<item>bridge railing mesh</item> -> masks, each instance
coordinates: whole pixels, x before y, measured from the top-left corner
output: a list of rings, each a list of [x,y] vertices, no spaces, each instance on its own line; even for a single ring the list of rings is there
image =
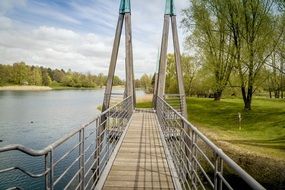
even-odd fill
[[[133,112],[133,103],[131,95],[119,103],[105,111],[98,116],[93,120],[68,134],[41,150],[34,150],[17,144],[15,145],[9,145],[0,149],[0,154],[8,153],[15,151],[19,151],[32,157],[42,157],[43,163],[42,162],[43,170],[39,173],[33,173],[26,170],[26,166],[15,166],[6,168],[0,167],[0,175],[5,175],[15,178],[7,173],[16,172],[22,172],[24,175],[29,176],[29,180],[41,178],[42,180],[42,185],[47,189],[94,189],[100,177],[102,172],[108,161],[114,149],[130,119]],[[27,187],[14,186],[14,184],[9,184],[12,186],[6,187],[12,189],[26,189]],[[5,178],[5,179],[8,185],[9,183],[9,177]]]
[[[257,189],[259,190],[264,189],[257,181],[246,172],[210,140],[188,121],[176,110],[162,98],[158,96],[157,101],[157,115],[166,143],[171,155],[181,186],[185,189]]]

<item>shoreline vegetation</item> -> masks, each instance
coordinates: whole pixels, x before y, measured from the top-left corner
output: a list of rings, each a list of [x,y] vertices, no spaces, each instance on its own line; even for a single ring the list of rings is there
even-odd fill
[[[27,85],[11,85],[7,86],[0,86],[0,91],[41,91],[58,90],[94,90],[101,89],[105,88],[105,86],[99,87],[78,87],[60,86],[45,86]],[[119,85],[117,86],[113,86],[114,89],[120,89],[125,87],[123,85]]]

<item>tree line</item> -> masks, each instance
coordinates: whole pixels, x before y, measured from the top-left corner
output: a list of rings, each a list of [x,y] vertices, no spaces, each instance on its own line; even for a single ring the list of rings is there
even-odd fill
[[[189,52],[194,52],[192,57],[188,58],[192,62],[192,70],[189,74],[184,74],[186,86],[190,90],[186,93],[191,93],[191,86],[199,85],[204,88],[204,91],[211,89],[214,99],[219,101],[227,87],[235,88],[239,88],[244,104],[244,109],[251,110],[252,96],[261,87],[269,92],[271,96],[280,97],[284,97],[284,76],[285,38],[284,34],[285,24],[285,2],[282,0],[192,0],[190,6],[183,11],[183,15],[182,26],[187,34],[186,43]],[[167,59],[172,62],[172,56]]]
[[[32,66],[28,65],[23,62],[19,62],[12,65],[6,65],[0,64],[0,86],[11,85],[35,85],[40,86],[63,87],[74,87],[78,88],[82,87],[87,88],[101,87],[105,85],[108,77],[101,73],[97,75],[89,74],[91,73],[83,74],[78,72],[74,72],[70,70],[66,71],[62,69],[54,69],[36,66]],[[124,83],[118,76],[114,76],[113,85],[123,85]]]

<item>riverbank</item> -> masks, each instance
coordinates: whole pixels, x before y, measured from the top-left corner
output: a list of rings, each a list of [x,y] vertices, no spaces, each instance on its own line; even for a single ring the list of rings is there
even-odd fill
[[[0,91],[43,91],[52,90],[52,88],[47,86],[32,86],[24,85],[22,86],[4,86],[0,87]]]
[[[101,88],[99,87],[77,87],[59,86],[42,86],[24,85],[13,85],[9,86],[0,86],[0,91],[40,91],[57,90],[96,90]],[[116,89],[120,89],[121,87],[122,86],[118,86],[114,88]],[[104,88],[103,86],[102,88]]]

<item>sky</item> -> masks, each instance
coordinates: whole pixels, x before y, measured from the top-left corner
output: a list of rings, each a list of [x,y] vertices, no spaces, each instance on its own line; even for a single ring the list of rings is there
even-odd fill
[[[107,74],[109,65],[117,20],[120,0],[0,0],[0,64],[8,64],[23,61],[30,65],[35,65],[53,68],[68,69],[79,72],[96,74],[101,73]],[[149,1],[137,0],[131,0],[132,18],[134,70],[136,79],[140,77],[145,73],[151,74],[155,72],[157,67],[158,52],[160,48],[165,4],[165,0],[153,0]],[[175,3],[180,43],[181,52],[183,52],[185,34],[180,26],[180,22],[182,18],[181,10],[189,6],[189,0],[176,0]],[[122,34],[120,47],[116,70],[116,74],[123,78],[125,74],[124,59],[125,61],[124,31]],[[170,31],[168,51],[173,53],[172,37]]]

